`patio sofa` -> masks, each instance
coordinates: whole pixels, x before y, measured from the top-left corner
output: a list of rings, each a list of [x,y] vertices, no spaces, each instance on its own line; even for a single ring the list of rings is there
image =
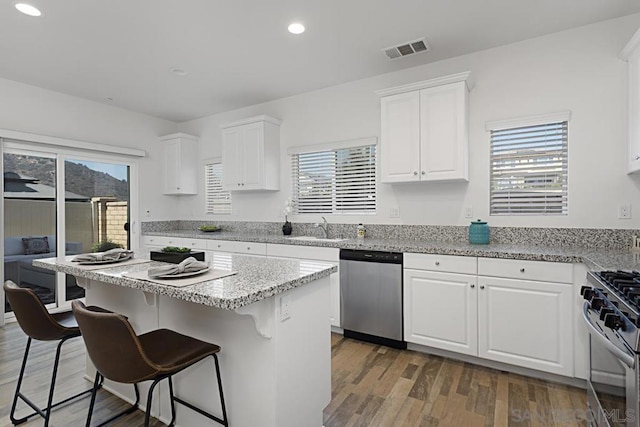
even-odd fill
[[[53,290],[55,283],[55,272],[39,268],[32,266],[32,261],[36,259],[54,257],[56,256],[56,239],[55,235],[47,235],[47,239],[49,247],[49,252],[35,253],[25,253],[23,241],[23,237],[30,237],[41,238],[44,236],[23,236],[5,237],[4,244],[5,280],[12,280],[18,284],[27,283]],[[82,244],[79,242],[66,242],[65,247],[65,251],[67,255],[82,253]]]

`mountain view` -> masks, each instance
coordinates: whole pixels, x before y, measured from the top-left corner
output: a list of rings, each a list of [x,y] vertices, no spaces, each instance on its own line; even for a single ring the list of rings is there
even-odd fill
[[[68,161],[65,165],[65,174],[66,190],[81,195],[89,197],[115,197],[119,200],[128,200],[128,181],[118,179],[106,173],[94,170],[82,164],[73,163]],[[55,187],[55,160],[47,158],[9,154],[4,154],[4,172],[14,172],[23,177],[28,177],[38,179],[39,183]]]

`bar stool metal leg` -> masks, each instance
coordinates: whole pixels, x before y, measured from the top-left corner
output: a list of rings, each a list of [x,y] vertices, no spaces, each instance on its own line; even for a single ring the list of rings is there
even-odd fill
[[[222,423],[224,426],[228,426],[228,422],[226,409],[223,392],[221,376],[218,358],[217,359],[217,354],[212,354],[215,362],[216,372],[218,384],[220,399],[221,406],[223,418]]]
[[[136,398],[134,403],[129,407],[123,411],[113,416],[97,425],[96,427],[100,427],[104,426],[118,418],[129,414],[134,412],[138,409],[138,405],[140,400],[140,396],[139,389],[137,384],[133,384]],[[104,378],[97,370],[94,381],[94,386],[92,390],[92,396],[86,422],[86,427],[90,427],[92,415],[96,398],[97,392],[102,386]]]
[[[172,376],[169,376],[168,379],[169,384],[170,400],[172,417],[169,425],[170,427],[174,425],[175,423],[176,414],[175,405],[173,386],[172,381]]]
[[[10,420],[15,425],[23,423],[36,414],[44,417],[44,426],[48,427],[52,409],[66,403],[92,391],[92,389],[86,390],[53,404],[53,397],[55,389],[55,384],[61,351],[62,344],[74,336],[69,336],[60,340],[57,346],[56,355],[54,361],[52,375],[47,404],[46,408],[42,409],[40,408],[20,391],[24,377],[26,366],[31,344],[32,338],[28,337],[27,343],[25,349],[23,360],[10,413]],[[17,405],[18,397],[35,411],[19,419],[15,419],[15,412]]]
[[[46,411],[44,427],[48,427],[49,422],[51,413],[53,397],[54,392],[55,388],[55,383],[57,376],[57,371],[59,362],[61,346],[65,341],[67,339],[62,339],[57,346],[54,362],[51,381],[50,386],[49,394]]]
[[[197,407],[190,403],[185,401],[177,396],[171,395],[171,400],[177,402],[206,417],[224,426],[228,426],[228,422],[222,387],[219,365],[217,356],[215,353],[211,355],[214,358],[219,391],[220,396],[220,400],[223,418],[222,419]]]
[[[19,424],[27,420],[28,417],[24,417],[20,419],[15,419],[15,411],[17,404],[18,398],[21,394],[20,391],[29,352],[32,339],[29,337],[26,345],[22,363],[21,368],[18,379],[11,410],[10,413],[10,418],[11,422],[15,425]]]
[[[145,418],[144,426],[147,427],[149,426],[152,400],[152,394],[155,387],[161,380],[165,378],[166,377],[161,377],[154,380],[151,385],[148,392],[147,399]]]

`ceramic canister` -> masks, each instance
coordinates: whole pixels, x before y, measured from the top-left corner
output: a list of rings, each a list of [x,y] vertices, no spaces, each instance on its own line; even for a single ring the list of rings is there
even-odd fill
[[[486,221],[482,221],[479,219],[470,223],[469,230],[469,242],[472,244],[488,244],[490,237],[490,232],[489,227]]]

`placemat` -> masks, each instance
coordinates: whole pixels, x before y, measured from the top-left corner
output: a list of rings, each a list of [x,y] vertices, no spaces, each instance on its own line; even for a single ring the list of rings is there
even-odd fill
[[[123,276],[135,279],[148,281],[164,285],[167,285],[177,287],[184,287],[207,281],[218,279],[232,275],[237,274],[237,272],[233,271],[216,269],[212,269],[207,272],[196,276],[177,279],[165,279],[149,278],[147,271],[134,272],[122,274]]]
[[[140,258],[134,258],[123,261],[111,263],[97,264],[81,264],[77,262],[73,262],[69,260],[60,261],[56,261],[57,265],[58,264],[69,266],[83,270],[97,270],[115,267],[119,267],[127,265],[132,265],[146,263],[150,263],[151,261],[146,259]]]

